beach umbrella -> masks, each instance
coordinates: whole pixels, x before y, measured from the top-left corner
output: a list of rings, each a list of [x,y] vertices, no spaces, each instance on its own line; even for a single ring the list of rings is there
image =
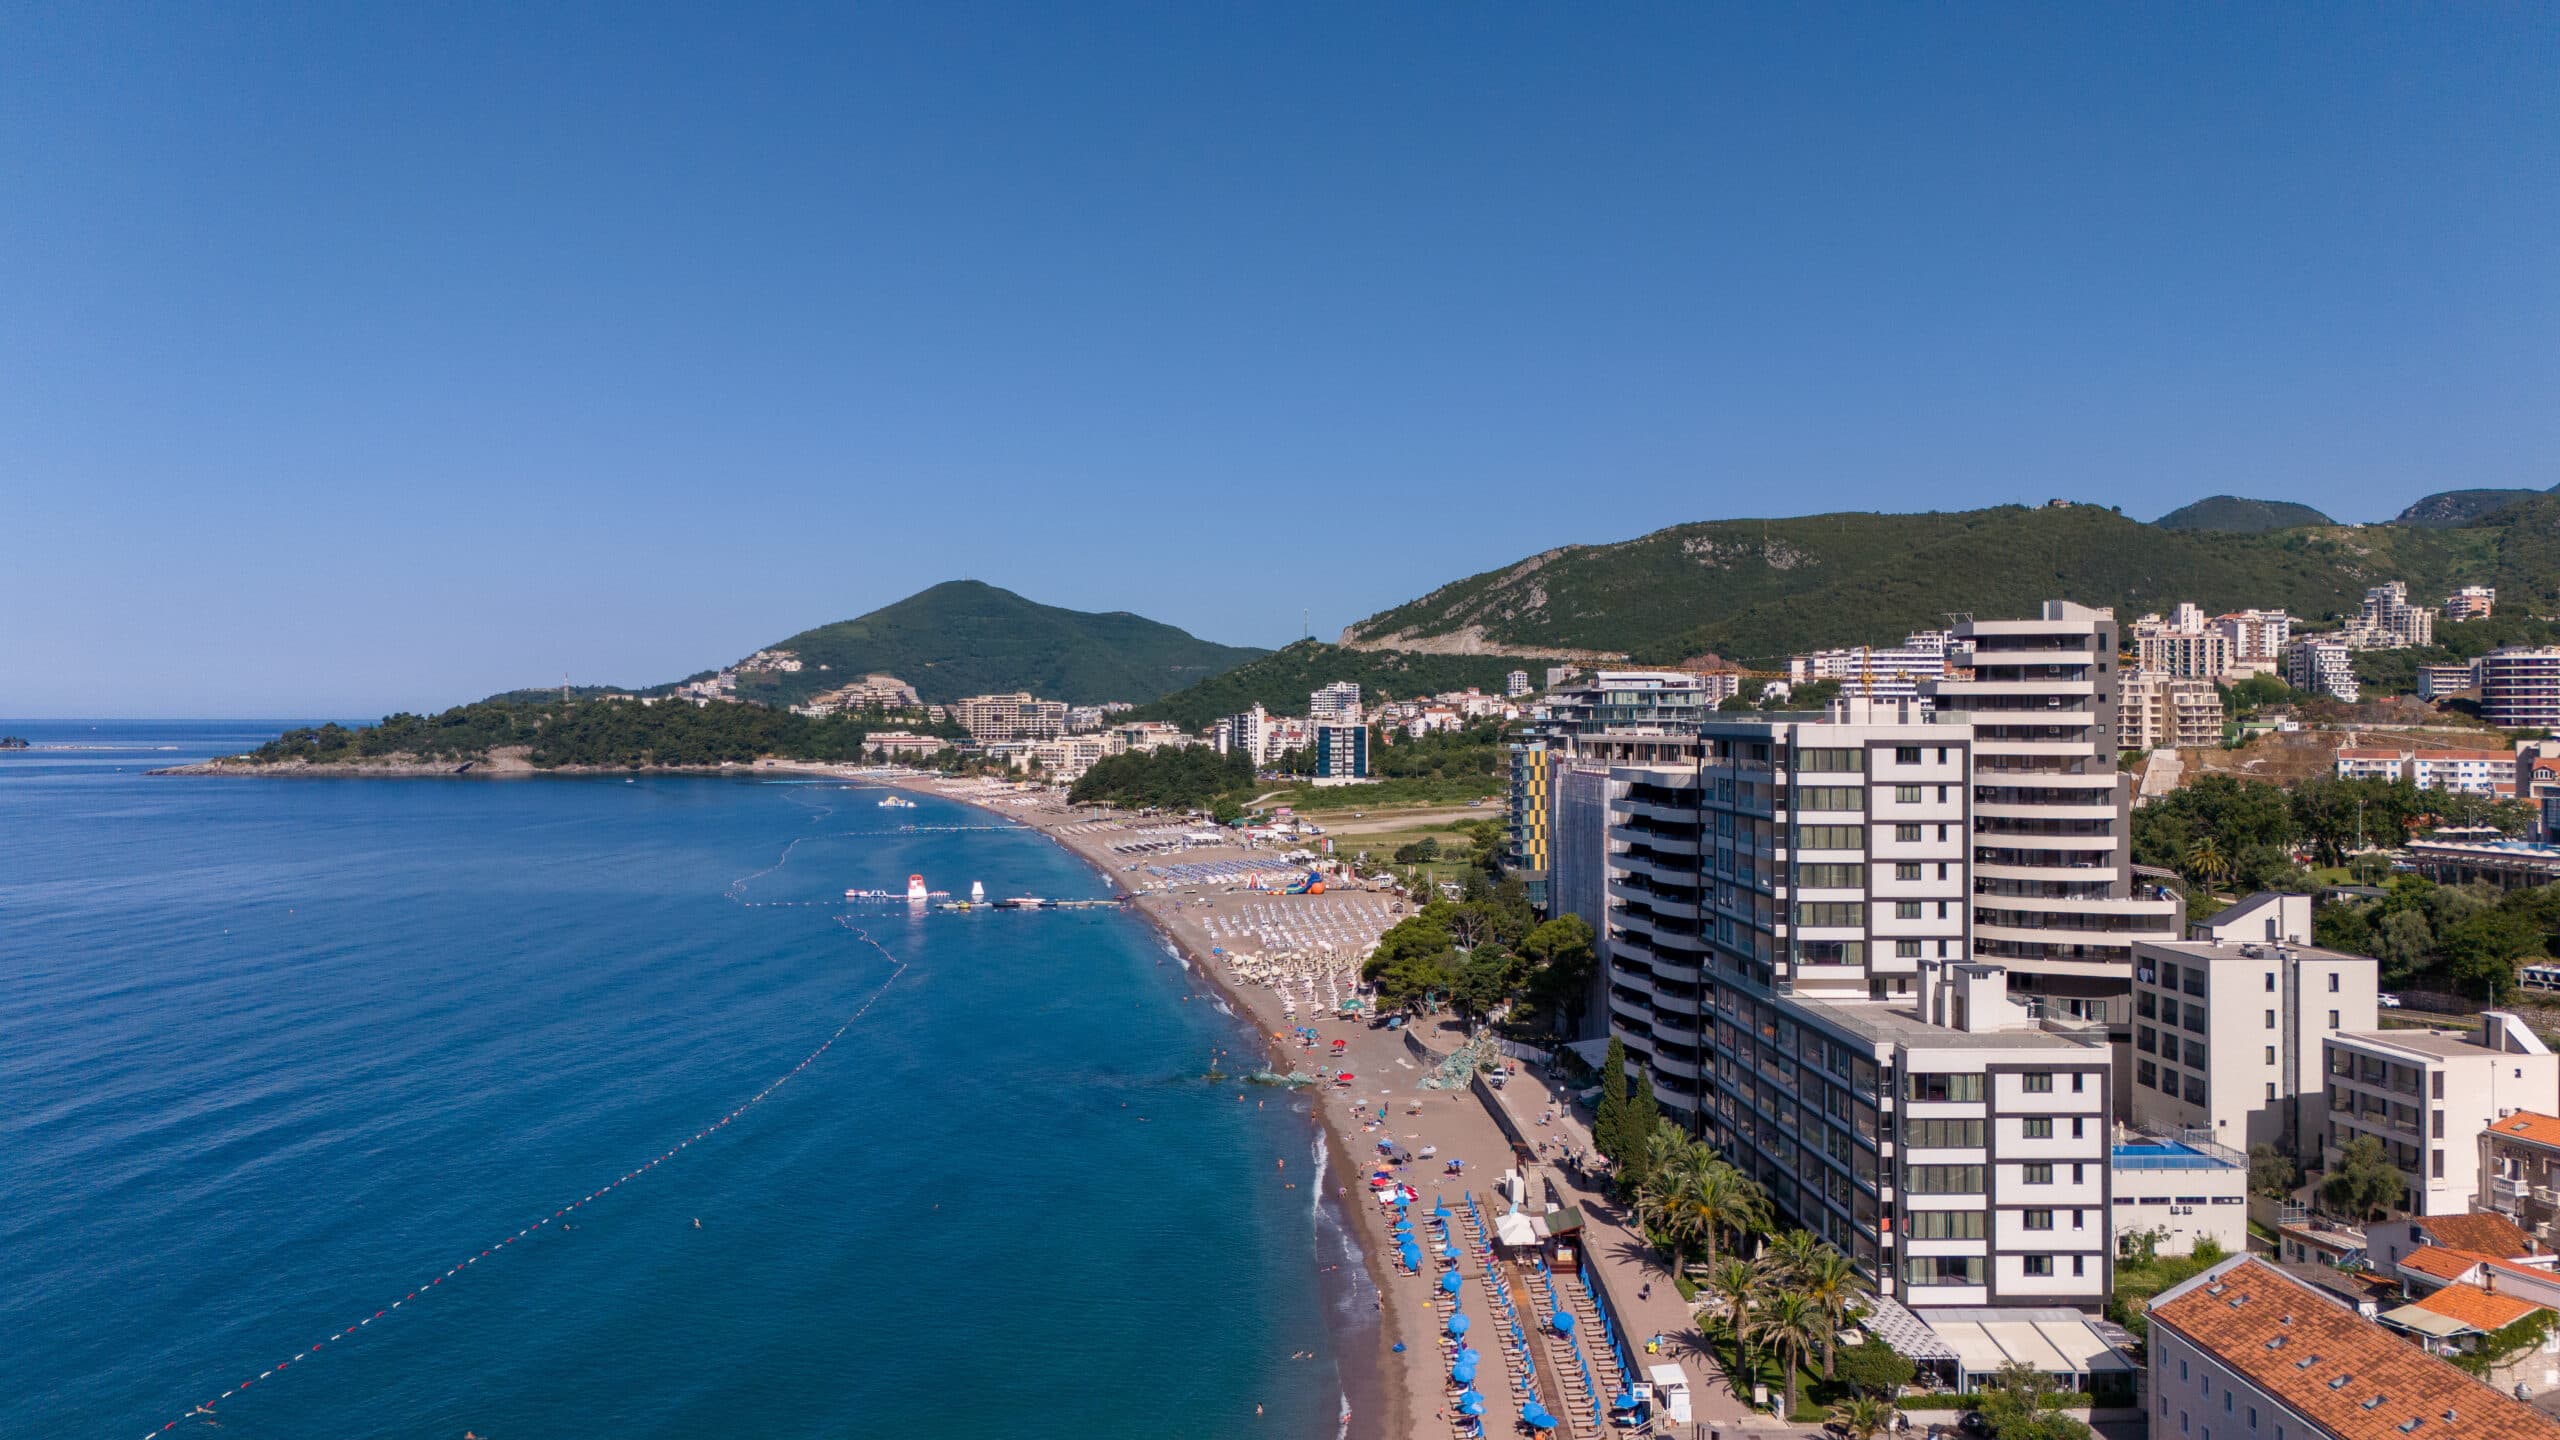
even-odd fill
[[[1410,1235],[1413,1229],[1411,1221],[1399,1218],[1395,1223],[1393,1228],[1394,1232],[1400,1235]]]
[[[1469,1400],[1480,1402],[1485,1398],[1470,1382],[1461,1392],[1458,1398],[1462,1403]]]
[[[1458,1292],[1461,1287],[1462,1281],[1457,1271],[1451,1270],[1444,1273],[1441,1278],[1440,1287],[1444,1292],[1454,1294]]]
[[[1576,1316],[1570,1311],[1559,1311],[1554,1318],[1553,1324],[1556,1331],[1560,1334],[1570,1335],[1575,1328]]]
[[[1522,1418],[1535,1429],[1547,1430],[1556,1428],[1557,1422],[1555,1417],[1542,1406],[1533,1403],[1523,1408]]]
[[[1471,1384],[1477,1372],[1477,1361],[1472,1358],[1461,1358],[1452,1365],[1451,1378],[1453,1382],[1462,1385]]]
[[[1452,1243],[1443,1245],[1441,1252],[1444,1258],[1456,1259],[1459,1253],[1457,1247]]]
[[[1406,1347],[1404,1343],[1399,1341],[1392,1346],[1393,1353],[1405,1353]]]
[[[1485,1412],[1484,1401],[1480,1398],[1462,1401],[1459,1408],[1461,1414],[1470,1417],[1481,1417]]]
[[[1641,1402],[1631,1390],[1616,1397],[1613,1401],[1613,1408],[1624,1410],[1637,1409]]]
[[[1436,1217],[1443,1219],[1451,1218],[1453,1213],[1439,1197],[1435,1197],[1435,1205],[1432,1213]]]
[[[1447,1332],[1453,1336],[1464,1336],[1472,1323],[1464,1313],[1460,1312],[1451,1315],[1447,1324]]]

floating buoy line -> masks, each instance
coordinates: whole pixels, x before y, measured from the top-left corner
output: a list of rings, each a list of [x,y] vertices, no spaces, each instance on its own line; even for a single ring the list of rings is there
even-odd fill
[[[245,1379],[151,1431],[142,1432],[146,1438],[168,1432],[189,1418],[214,1415],[213,1407],[322,1353],[325,1347],[342,1344],[377,1322],[433,1293],[436,1288],[544,1228],[567,1217],[673,1159],[697,1143],[708,1140],[814,1064],[881,999],[909,967],[846,916],[837,921],[894,967],[880,985],[808,1055],[723,1116],[661,1153],[584,1196],[570,1202],[458,1262],[382,1308]]]

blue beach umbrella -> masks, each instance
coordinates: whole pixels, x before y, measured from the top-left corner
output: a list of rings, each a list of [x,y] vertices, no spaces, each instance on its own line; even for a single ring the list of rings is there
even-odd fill
[[[1485,1406],[1482,1398],[1477,1398],[1460,1402],[1460,1414],[1470,1417],[1481,1417],[1485,1412]]]
[[[1393,1353],[1405,1353],[1406,1347],[1405,1343],[1398,1341],[1392,1347]]]
[[[1451,1373],[1452,1381],[1463,1386],[1472,1383],[1478,1371],[1477,1363],[1470,1359],[1462,1359],[1452,1366]]]
[[[1631,1390],[1616,1397],[1613,1402],[1613,1408],[1623,1410],[1629,1410],[1637,1408],[1641,1402]]]
[[[1440,1289],[1447,1293],[1456,1294],[1461,1287],[1462,1281],[1460,1275],[1454,1269],[1441,1275]]]
[[[1560,1334],[1570,1335],[1575,1328],[1576,1316],[1570,1311],[1560,1311],[1555,1315],[1553,1323],[1555,1330]]]
[[[1443,1245],[1440,1252],[1443,1257],[1454,1260],[1458,1258],[1459,1252],[1454,1243],[1448,1243]]]
[[[1533,1403],[1523,1408],[1522,1418],[1535,1429],[1548,1430],[1556,1428],[1557,1422],[1555,1417],[1543,1407]]]
[[[1452,1216],[1453,1212],[1446,1206],[1444,1202],[1435,1196],[1434,1216],[1445,1220]]]
[[[1409,1219],[1399,1218],[1393,1226],[1393,1232],[1400,1234],[1412,1234],[1413,1226]]]
[[[1479,1402],[1483,1400],[1482,1394],[1470,1383],[1461,1392],[1459,1399],[1462,1402],[1473,1400]]]
[[[1451,1314],[1447,1326],[1447,1332],[1453,1336],[1463,1336],[1470,1327],[1472,1321],[1462,1312]]]

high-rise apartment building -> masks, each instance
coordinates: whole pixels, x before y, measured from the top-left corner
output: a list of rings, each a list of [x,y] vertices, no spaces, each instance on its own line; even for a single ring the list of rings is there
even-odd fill
[[[2487,1010],[2475,1032],[2395,1030],[2344,1031],[2329,1037],[2324,1045],[2328,1090],[2327,1168],[2335,1168],[2340,1150],[2357,1136],[2377,1139],[2408,1184],[2404,1208],[2414,1216],[2466,1214],[2480,1191],[2480,1136],[2493,1122],[2521,1110],[2548,1114],[2560,1108],[2560,1061],[2517,1014]]]
[[[1516,698],[1530,693],[1531,687],[1528,673],[1519,669],[1507,673],[1505,688],[1506,698]]]
[[[2252,609],[2226,614],[2215,618],[2211,624],[2229,637],[2232,661],[2239,666],[2260,665],[2268,667],[2281,666],[2290,637],[2292,619],[2285,611]]]
[[[2433,608],[2409,604],[2406,582],[2396,581],[2369,588],[2357,616],[2347,621],[2342,637],[2351,648],[2403,648],[2431,646],[2436,612]]]
[[[1315,726],[1315,758],[1314,783],[1320,786],[1352,783],[1369,778],[1369,731],[1365,725],[1328,723]]]
[[[1552,671],[1550,690],[1511,747],[1506,809],[1507,866],[1522,878],[1532,905],[1549,914],[1558,913],[1549,889],[1556,790],[1550,779],[1554,769],[1580,754],[1582,737],[1614,729],[1637,735],[1689,734],[1697,721],[1713,711],[1720,688],[1709,682],[1734,678],[1677,671],[1599,671],[1581,685],[1557,685]],[[1583,916],[1598,929],[1597,915]]]
[[[2146,941],[2136,945],[2130,1106],[2134,1121],[2169,1130],[2205,1129],[2214,1141],[2241,1151],[2266,1143],[2299,1160],[2317,1160],[2327,1124],[2326,1042],[2342,1031],[2371,1031],[2377,1024],[2377,961],[2276,938],[2271,939]],[[2259,908],[2271,911],[2287,897],[2263,896]]]
[[[2456,590],[2446,601],[2444,607],[2445,618],[2456,622],[2489,617],[2493,614],[2497,592],[2494,587],[2468,586]]]
[[[2221,627],[2206,625],[2198,614],[2192,627],[2164,623],[2155,616],[2146,616],[2133,626],[2137,666],[2142,672],[2184,678],[2212,680],[2221,678],[2235,667],[2230,633]],[[2180,605],[2180,612],[2194,611],[2193,605]]]
[[[2527,728],[2560,731],[2560,648],[2507,647],[2489,652],[2478,661],[2483,717],[2490,725],[2508,729]]]
[[[1791,1221],[1834,1242],[1886,1293],[1912,1305],[2100,1304],[2107,1289],[2112,1058],[2102,1031],[2075,1023],[2054,1027],[2009,994],[2003,968],[1967,959],[1974,734],[1968,725],[1925,723],[1916,703],[1843,698],[1828,712],[1719,716],[1697,726],[1695,756],[1631,754],[1608,774],[1606,1003],[1612,1032],[1650,1077],[1663,1109],[1709,1138],[1762,1186]]]
[[[2049,600],[2036,620],[1963,621],[1956,628],[1956,648],[1970,663],[1970,678],[1942,680],[1933,688],[1940,721],[1970,723],[1973,740],[1971,824],[1974,958],[2007,966],[2017,988],[2044,1001],[2049,1010],[2106,1023],[2125,1035],[2133,942],[2176,937],[2185,906],[2164,877],[2136,875],[2130,845],[2131,779],[2118,768],[2117,628],[2111,611]]]
[[[1311,692],[1309,699],[1309,720],[1311,725],[1342,724],[1359,724],[1363,718],[1362,688],[1357,682],[1337,681]]]
[[[2340,640],[2307,638],[2293,642],[2286,655],[2286,681],[2296,689],[2353,703],[2358,700],[2360,691],[2351,648]]]

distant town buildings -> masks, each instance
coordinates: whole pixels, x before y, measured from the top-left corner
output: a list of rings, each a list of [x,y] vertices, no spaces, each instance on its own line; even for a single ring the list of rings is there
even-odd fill
[[[1543,689],[1553,690],[1578,677],[1581,673],[1580,667],[1571,666],[1551,666],[1546,669]]]
[[[913,711],[921,707],[920,697],[913,686],[893,676],[870,674],[850,684],[820,692],[793,708],[795,712],[814,717],[866,710],[875,707],[891,711]]]
[[[2336,753],[2335,773],[2341,779],[2375,779],[2393,782],[2407,781],[2419,788],[2513,799],[2517,793],[2517,756],[2509,750],[2413,750],[2379,747],[2348,747]]]
[[[880,731],[865,734],[862,742],[865,752],[878,752],[890,760],[925,758],[953,746],[954,742],[945,737],[921,735],[906,731]]]
[[[1790,657],[1787,678],[1791,685],[1827,680],[1838,682],[1843,695],[1885,699],[1919,699],[1926,684],[1946,677],[1949,631],[1912,632],[1898,648],[1860,646],[1814,652]],[[1734,675],[1732,679],[1737,693],[1740,676]]]
[[[2490,617],[2493,613],[2497,593],[2494,587],[2468,586],[2455,591],[2445,602],[2444,613],[2446,619],[2457,622]]]
[[[1124,722],[1109,731],[1107,739],[1115,748],[1113,753],[1148,752],[1165,748],[1181,748],[1193,743],[1192,738],[1177,725],[1155,721]]]
[[[2292,643],[2287,652],[2286,679],[2293,688],[2350,702],[2360,698],[2351,649],[2342,641],[2323,639],[2302,639]]]
[[[770,649],[756,652],[733,667],[736,672],[770,671],[780,673],[796,673],[804,668],[803,662],[793,651]]]
[[[2477,666],[2471,663],[2419,665],[2416,671],[2417,693],[2421,700],[2441,699],[2477,688]]]
[[[2215,618],[2212,624],[2229,638],[2231,661],[2237,667],[2247,667],[2258,673],[2272,673],[2282,667],[2291,637],[2292,618],[2282,610],[2251,609],[2226,614]]]
[[[1517,698],[1529,693],[1531,689],[1529,677],[1525,671],[1515,670],[1507,673],[1505,689],[1506,697]]]
[[[2483,718],[2492,726],[2510,729],[2560,730],[2560,648],[2508,647],[2491,651],[2477,661]]]
[[[1338,680],[1310,693],[1308,720],[1315,725],[1359,724],[1363,718],[1362,688],[1358,683]]]
[[[2432,644],[2436,610],[2409,604],[2406,582],[2394,581],[2368,589],[2358,615],[2348,621],[2342,636],[2346,644],[2353,649],[2423,648]]]
[[[951,718],[967,730],[973,738],[983,744],[1052,739],[1065,732],[1068,706],[1062,702],[1037,699],[1028,692],[974,696],[955,702],[949,707]]]
[[[2165,747],[2202,748],[2220,745],[2223,736],[2224,706],[2217,686],[2210,680],[2130,670],[2120,674],[2118,687],[2119,747],[2139,753]]]

